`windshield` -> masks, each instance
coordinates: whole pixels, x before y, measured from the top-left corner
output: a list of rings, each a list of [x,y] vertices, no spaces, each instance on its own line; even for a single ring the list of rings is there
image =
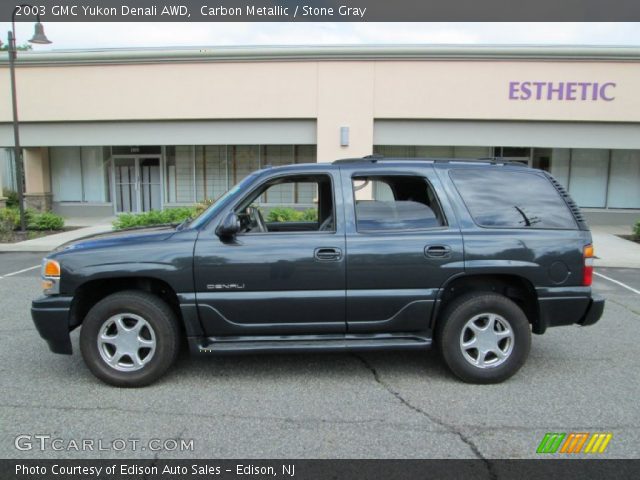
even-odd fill
[[[217,214],[219,210],[223,208],[231,197],[232,197],[239,191],[246,188],[248,185],[252,183],[257,173],[252,173],[243,179],[215,201],[212,205],[195,218],[191,223],[191,227],[197,228],[207,222],[211,218]]]

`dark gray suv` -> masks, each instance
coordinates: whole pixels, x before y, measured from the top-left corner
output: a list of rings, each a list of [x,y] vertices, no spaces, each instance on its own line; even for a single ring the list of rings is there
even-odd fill
[[[548,173],[496,160],[398,159],[367,157],[324,164],[294,165],[263,169],[248,176],[197,218],[180,224],[115,232],[86,238],[60,247],[43,260],[44,296],[33,302],[32,317],[42,337],[56,353],[72,354],[70,331],[81,325],[80,349],[89,368],[100,379],[118,386],[142,386],[155,381],[171,366],[184,339],[195,355],[280,352],[355,351],[390,349],[423,350],[435,344],[453,372],[465,382],[496,383],[511,377],[524,363],[530,350],[531,332],[541,334],[554,325],[593,325],[601,316],[605,300],[591,293],[593,247],[590,233],[579,211],[565,190]],[[281,218],[282,205],[305,209],[293,218]]]

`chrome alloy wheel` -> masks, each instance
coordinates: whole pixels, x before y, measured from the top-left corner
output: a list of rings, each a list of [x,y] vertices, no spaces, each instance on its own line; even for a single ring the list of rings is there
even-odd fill
[[[100,327],[97,340],[98,348],[101,358],[113,369],[124,372],[137,371],[144,367],[152,358],[156,349],[156,338],[154,330],[146,320],[138,315],[130,313],[122,313],[108,318]]]
[[[500,315],[492,313],[483,313],[473,316],[463,327],[460,337],[460,347],[464,358],[475,367],[483,369],[496,367],[504,363],[512,353],[514,342],[514,333],[508,321]]]

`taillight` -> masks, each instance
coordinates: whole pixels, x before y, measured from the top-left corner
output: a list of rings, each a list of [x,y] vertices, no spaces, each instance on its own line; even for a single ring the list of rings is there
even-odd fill
[[[584,263],[583,272],[583,286],[591,286],[593,277],[593,261],[594,249],[592,245],[588,245],[584,247],[583,252]]]

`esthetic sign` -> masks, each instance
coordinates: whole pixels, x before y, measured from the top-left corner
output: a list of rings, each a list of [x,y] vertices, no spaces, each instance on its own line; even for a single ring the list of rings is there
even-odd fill
[[[615,90],[617,86],[615,82],[560,81],[558,82],[536,81],[509,81],[508,96],[509,100],[556,101],[604,101],[609,102],[615,100]]]

